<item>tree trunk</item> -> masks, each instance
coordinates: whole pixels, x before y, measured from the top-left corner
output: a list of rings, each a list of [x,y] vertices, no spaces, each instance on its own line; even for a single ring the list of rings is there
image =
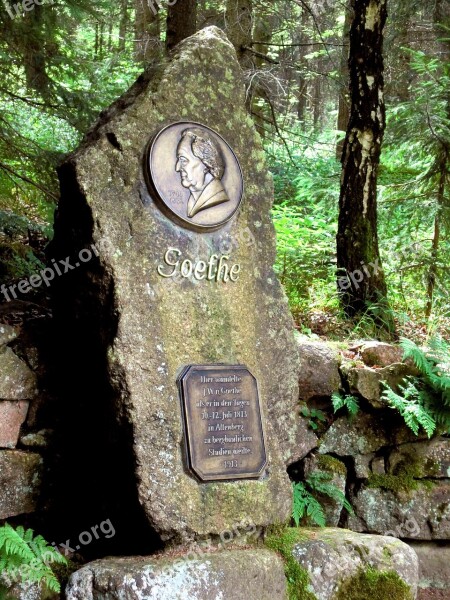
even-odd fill
[[[248,68],[251,63],[251,58],[245,48],[251,47],[252,41],[253,11],[253,0],[227,0],[226,5],[226,30],[228,38],[234,46],[236,50],[239,62],[243,68]]]
[[[345,312],[349,317],[364,311],[371,305],[377,304],[380,324],[387,318],[387,326],[393,326],[387,311],[387,289],[380,261],[377,231],[377,174],[385,125],[385,109],[383,95],[383,30],[387,15],[386,0],[353,0],[354,16],[350,33],[350,52],[349,59],[351,110],[342,157],[342,171],[337,242],[338,287]]]
[[[126,43],[128,20],[128,0],[121,0],[121,14],[119,26],[119,38],[117,50],[120,52],[124,51],[126,47]]]
[[[448,174],[448,165],[450,158],[450,145],[445,138],[439,138],[439,154],[437,160],[437,172],[439,176],[436,202],[437,204],[434,225],[434,232],[432,242],[430,268],[427,279],[427,300],[425,310],[426,319],[430,317],[432,311],[434,294],[437,282],[439,246],[441,235],[441,224],[443,213],[445,206],[445,191]],[[436,36],[439,42],[439,47],[442,63],[446,63],[450,58],[450,43],[448,39],[447,31],[450,24],[450,8],[447,2],[443,0],[436,0],[433,15],[433,23]],[[447,117],[450,121],[450,92],[448,93],[446,106]]]
[[[350,29],[353,17],[352,4],[350,0],[346,9],[344,26],[342,40],[343,45],[341,54],[340,65],[340,89],[338,107],[337,130],[341,132],[346,132],[349,120],[350,112],[350,105],[348,92],[349,82],[348,60],[349,56]],[[336,143],[336,159],[341,160],[344,143],[344,137]]]
[[[159,5],[156,1],[152,3],[147,0],[135,0],[135,24],[134,28],[135,32],[134,51],[136,61],[144,65],[155,59],[159,58],[161,52],[160,39],[160,20]]]
[[[440,226],[445,199],[445,186],[447,175],[447,169],[448,155],[444,148],[439,160],[439,180],[437,196],[437,207],[434,224],[434,233],[432,241],[430,268],[427,279],[427,301],[425,311],[425,315],[427,319],[430,317],[432,310],[434,293],[437,279],[438,259],[440,236]]]
[[[196,0],[178,0],[176,3],[168,6],[167,23],[166,48],[168,52],[184,39],[192,35],[196,32],[197,16],[197,4]]]
[[[308,39],[308,35],[309,13],[302,6],[301,20],[300,35],[294,38],[294,42],[305,45],[299,46],[298,55],[298,61],[300,69],[298,71],[298,94],[297,115],[302,129],[305,130],[306,120],[306,114],[308,91],[308,81],[304,74],[306,71],[306,65],[305,56],[310,52],[310,46],[307,45]]]

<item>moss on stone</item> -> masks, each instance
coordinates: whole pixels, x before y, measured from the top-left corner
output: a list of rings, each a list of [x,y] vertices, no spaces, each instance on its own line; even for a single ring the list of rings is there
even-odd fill
[[[395,571],[378,571],[370,567],[366,569],[361,568],[354,576],[344,581],[339,588],[334,600],[375,600],[413,600],[413,596],[410,588],[399,576]]]
[[[315,595],[309,589],[309,576],[306,570],[302,568],[293,556],[293,552],[295,545],[309,538],[303,534],[301,529],[279,526],[270,528],[265,543],[267,547],[279,553],[283,558],[285,565],[285,573],[288,584],[288,596],[289,600],[317,600]]]
[[[398,493],[403,492],[409,493],[416,490],[422,485],[428,488],[432,486],[432,482],[422,479],[424,471],[424,466],[418,457],[410,455],[396,465],[393,473],[383,474],[371,474],[368,481],[368,486],[372,488],[380,488]]]
[[[341,475],[346,476],[347,470],[345,464],[339,460],[329,455],[318,455],[318,467],[323,470]]]

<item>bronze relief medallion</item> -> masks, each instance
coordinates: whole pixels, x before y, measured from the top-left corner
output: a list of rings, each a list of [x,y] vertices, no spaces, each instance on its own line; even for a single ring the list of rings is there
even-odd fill
[[[199,230],[215,229],[229,221],[239,208],[243,194],[243,176],[238,160],[228,143],[217,133],[204,125],[192,122],[178,122],[165,127],[151,140],[146,155],[146,177],[149,188],[154,194],[165,212],[181,224]]]

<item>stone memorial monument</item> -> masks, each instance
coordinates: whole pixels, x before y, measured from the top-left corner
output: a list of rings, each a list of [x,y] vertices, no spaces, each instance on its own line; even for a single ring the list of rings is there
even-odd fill
[[[106,110],[79,148],[60,169],[62,195],[56,220],[54,250],[86,257],[73,276],[74,286],[66,285],[58,299],[60,310],[72,311],[82,327],[100,328],[113,404],[133,456],[138,497],[149,523],[163,540],[185,541],[218,534],[244,520],[260,528],[289,518],[293,492],[285,467],[303,457],[316,443],[298,417],[298,360],[292,319],[280,284],[274,272],[275,238],[270,212],[274,194],[260,139],[245,108],[245,89],[234,49],[220,29],[210,27],[179,44],[166,65],[149,69],[124,96]],[[95,296],[99,311],[82,325],[83,303]],[[93,252],[89,262],[83,250]]]

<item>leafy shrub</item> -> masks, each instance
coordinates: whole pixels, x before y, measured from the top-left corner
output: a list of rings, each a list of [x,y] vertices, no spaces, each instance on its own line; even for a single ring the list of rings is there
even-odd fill
[[[28,583],[37,583],[42,584],[52,591],[60,593],[60,584],[52,569],[51,565],[56,564],[67,565],[67,561],[64,556],[46,542],[43,537],[39,535],[35,537],[32,529],[25,530],[21,525],[15,529],[6,523],[0,530],[0,572],[9,580],[13,582],[20,581]]]

